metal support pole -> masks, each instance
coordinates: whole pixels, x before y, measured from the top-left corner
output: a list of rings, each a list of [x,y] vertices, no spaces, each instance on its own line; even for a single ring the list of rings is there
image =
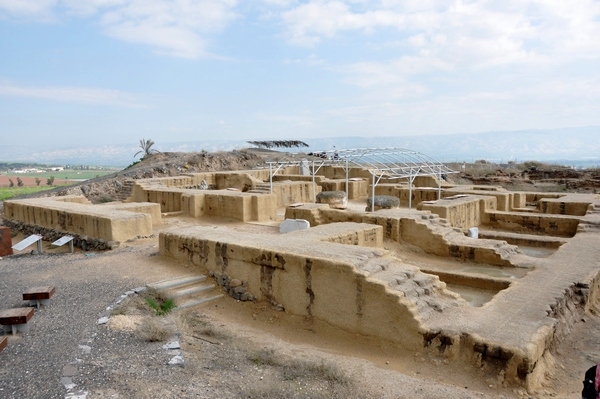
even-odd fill
[[[375,188],[375,175],[373,172],[372,177],[372,195],[371,200],[372,204],[371,208],[371,212],[374,212],[374,206]]]
[[[349,200],[349,162],[347,158],[346,161],[346,199]]]
[[[42,239],[40,236],[40,238],[37,242],[37,248],[39,253],[42,253],[43,251],[42,243]]]
[[[411,176],[409,176],[409,209],[412,209],[412,185],[413,181],[412,174],[412,169],[411,172]]]
[[[438,198],[436,199],[440,200],[441,198],[441,177],[442,175],[440,170],[438,173]]]
[[[313,203],[316,203],[316,189],[315,176],[315,172],[314,159],[312,162],[312,174],[313,192]]]
[[[274,193],[273,192],[273,182],[272,175],[273,177],[272,170],[272,163],[269,163],[269,167],[270,185],[270,194]]]

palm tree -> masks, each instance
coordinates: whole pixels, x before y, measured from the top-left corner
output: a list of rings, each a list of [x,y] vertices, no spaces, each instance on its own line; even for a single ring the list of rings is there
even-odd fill
[[[134,156],[134,159],[138,154],[142,153],[144,154],[142,158],[143,159],[147,156],[154,153],[158,153],[160,151],[150,148],[155,144],[153,140],[149,139],[148,140],[144,139],[140,139],[140,147],[142,150],[137,152]]]

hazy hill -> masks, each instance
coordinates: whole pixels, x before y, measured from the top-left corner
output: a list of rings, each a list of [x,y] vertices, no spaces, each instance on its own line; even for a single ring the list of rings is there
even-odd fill
[[[548,161],[560,161],[575,160],[577,164],[595,166],[600,165],[600,126],[592,127],[566,128],[546,130],[534,130],[464,134],[387,137],[331,137],[315,139],[293,138],[303,140],[309,144],[310,148],[301,150],[305,152],[323,150],[351,148],[401,147],[418,151],[442,161],[472,161],[478,159],[492,160],[498,162],[531,160]],[[101,165],[125,167],[137,159],[132,156],[139,150],[137,140],[131,143],[100,146],[78,146],[53,148],[30,146],[0,146],[0,161],[11,162],[29,162],[84,165]],[[163,152],[216,151],[226,151],[248,147],[247,142],[240,140],[207,140],[192,142],[163,142],[156,140],[155,148]]]

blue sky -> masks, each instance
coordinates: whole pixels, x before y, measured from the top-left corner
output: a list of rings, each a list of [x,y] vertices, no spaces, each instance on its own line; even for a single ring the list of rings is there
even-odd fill
[[[6,143],[25,145],[32,142],[46,145],[136,143],[142,138],[152,138],[156,143],[213,139],[307,139],[325,136],[394,136],[461,133],[600,125],[600,0],[531,0],[443,1],[433,0],[381,1],[191,0],[0,0],[0,138]]]

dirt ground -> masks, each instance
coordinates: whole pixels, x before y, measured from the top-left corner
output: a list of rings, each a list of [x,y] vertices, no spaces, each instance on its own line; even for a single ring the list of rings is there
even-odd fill
[[[553,351],[557,366],[548,376],[548,386],[540,392],[528,393],[517,387],[503,387],[484,370],[456,361],[447,361],[423,352],[408,352],[391,344],[347,332],[315,319],[311,320],[277,311],[268,303],[239,302],[228,297],[177,313],[165,318],[178,333],[186,364],[180,372],[170,374],[169,382],[153,379],[146,362],[121,359],[127,366],[112,366],[112,382],[98,385],[82,377],[81,383],[89,392],[88,398],[122,397],[147,397],[336,398],[580,398],[581,379],[586,369],[600,361],[600,317],[589,314],[576,324],[566,340]],[[96,273],[103,268],[106,276],[121,276],[138,279],[147,283],[202,272],[193,266],[178,263],[168,258],[157,256],[158,238],[148,238],[126,243],[122,257],[128,266],[105,264],[100,257],[92,260],[73,278],[86,279],[79,273]],[[139,316],[148,317],[147,313],[139,313],[139,300],[124,304],[125,309],[114,316],[109,324],[114,333],[137,335],[134,331],[139,324]],[[240,231],[258,230],[265,234],[274,234],[274,227],[242,224],[230,220],[210,218],[201,222],[208,224],[219,223]],[[164,220],[163,229],[190,224],[190,219],[170,218]],[[65,252],[66,248],[53,249],[45,248],[49,252]],[[69,281],[70,273],[60,273],[60,278]],[[150,386],[154,393],[138,394]],[[112,357],[121,358],[127,354],[112,353]],[[90,268],[91,261],[98,263],[98,268]],[[131,372],[139,376],[131,379]],[[101,308],[110,304],[100,304]]]
[[[35,177],[31,177],[14,175],[0,175],[0,187],[8,187],[10,183],[8,179],[12,179],[16,188],[17,182],[17,177],[20,177],[25,187],[30,187],[37,186],[35,179]],[[74,180],[67,181],[63,179],[59,179],[55,178],[54,185],[61,185],[74,182]],[[40,178],[41,182],[40,181],[40,186],[46,185],[46,178]]]
[[[315,319],[311,320],[277,311],[266,303],[239,302],[227,297],[217,301],[176,313],[166,318],[177,331],[186,362],[184,368],[168,371],[166,379],[157,378],[152,358],[135,358],[126,347],[113,346],[115,340],[134,345],[141,345],[134,338],[139,302],[128,303],[122,315],[115,315],[110,327],[90,325],[99,338],[106,334],[107,343],[99,357],[89,364],[84,363],[75,381],[90,392],[88,398],[168,397],[327,398],[580,398],[584,371],[600,360],[600,316],[587,314],[574,326],[568,337],[553,350],[556,368],[549,373],[547,387],[540,392],[528,393],[518,387],[503,387],[498,384],[495,376],[473,366],[429,356],[424,352],[407,352],[390,344],[347,332]],[[32,278],[56,279],[66,283],[71,279],[97,278],[100,272],[102,277],[119,279],[130,278],[146,283],[204,271],[157,256],[158,238],[149,238],[124,244],[115,257],[122,257],[122,262],[106,263],[103,256],[82,260],[86,266],[74,264],[72,270],[63,270],[59,264],[42,276],[36,276],[35,267],[31,267]],[[149,164],[142,163],[121,173],[124,177],[133,179],[209,170],[250,168],[255,158],[246,154],[237,154],[232,166],[227,158],[216,154],[200,154],[182,157],[179,163],[165,154],[156,157],[156,162]],[[267,235],[272,229],[264,226],[242,225],[232,221],[207,219],[203,223],[219,223],[238,230],[257,229]],[[101,383],[94,381],[94,366],[106,364],[111,378],[101,378]],[[184,226],[190,220],[169,218],[161,229]],[[68,251],[66,247],[44,251],[59,253]],[[35,257],[23,259],[30,267]],[[101,303],[97,307],[102,310],[111,303]],[[0,354],[0,359],[9,351],[10,347]],[[145,343],[148,351],[156,349]],[[0,261],[0,279],[3,274]]]

